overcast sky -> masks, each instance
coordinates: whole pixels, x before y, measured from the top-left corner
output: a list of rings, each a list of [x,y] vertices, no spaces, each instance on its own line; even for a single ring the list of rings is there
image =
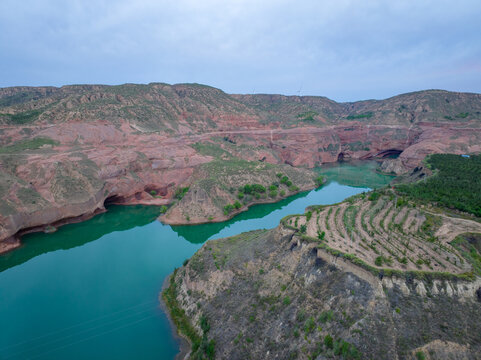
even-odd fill
[[[481,92],[481,1],[450,0],[374,1],[369,0],[297,1],[267,0],[94,0],[0,0],[0,87],[20,85],[55,85],[90,83],[109,84],[163,82],[171,83],[192,82],[207,84],[231,93],[272,93],[326,96],[339,101],[389,97],[400,93],[424,89],[437,88],[456,91]]]

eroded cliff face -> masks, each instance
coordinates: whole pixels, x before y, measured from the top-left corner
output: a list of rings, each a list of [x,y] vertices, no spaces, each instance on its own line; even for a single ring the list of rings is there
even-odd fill
[[[481,151],[480,96],[476,94],[462,94],[437,91],[413,93],[381,101],[340,104],[321,97],[286,97],[278,95],[230,95],[210,87],[193,84],[174,85],[160,84],[138,85],[129,84],[120,86],[93,85],[34,88],[24,87],[0,89],[0,251],[17,246],[19,240],[11,237],[23,231],[30,231],[70,219],[88,216],[104,209],[105,203],[170,205],[178,188],[192,186],[194,190],[200,180],[208,177],[201,167],[214,161],[234,158],[257,163],[309,168],[337,160],[379,158],[400,154],[394,164],[386,169],[399,173],[418,166],[426,154],[434,152],[468,153]],[[231,200],[231,195],[218,193],[223,200],[215,205],[217,212]],[[298,187],[305,189],[313,187],[311,173],[305,172],[307,180]],[[202,194],[188,193],[186,199],[191,199]],[[178,211],[177,222],[184,215],[173,207],[172,212]],[[198,216],[207,219],[211,216],[206,213]],[[214,214],[217,219],[223,219],[222,215]]]
[[[477,359],[481,350],[481,281],[478,277],[474,281],[438,280],[427,275],[423,278],[376,276],[345,258],[333,255],[318,247],[316,243],[305,241],[291,230],[281,226],[277,229],[248,232],[235,237],[207,242],[189,261],[187,265],[177,270],[170,282],[170,294],[174,294],[178,305],[199,335],[204,333],[205,343],[215,342],[215,358],[250,359],[321,359],[332,358],[355,359],[415,359],[421,355],[428,359]],[[205,351],[201,345],[194,353]]]

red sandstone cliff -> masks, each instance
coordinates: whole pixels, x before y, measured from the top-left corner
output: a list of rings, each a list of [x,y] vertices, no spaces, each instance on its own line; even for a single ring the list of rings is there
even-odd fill
[[[177,187],[189,185],[198,180],[199,167],[213,160],[228,157],[244,160],[309,168],[340,159],[365,159],[393,154],[401,154],[392,168],[399,172],[417,166],[426,154],[436,152],[468,153],[481,151],[481,96],[477,94],[464,94],[435,91],[406,94],[386,100],[341,104],[319,97],[286,97],[278,95],[228,95],[217,89],[199,85],[182,85],[151,84],[147,85],[99,86],[68,86],[60,88],[0,88],[0,244],[0,251],[16,246],[15,234],[102,211],[105,202],[128,204],[169,204]]]

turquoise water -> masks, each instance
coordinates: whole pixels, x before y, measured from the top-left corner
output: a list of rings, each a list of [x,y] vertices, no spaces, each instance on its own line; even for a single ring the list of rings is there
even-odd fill
[[[207,240],[233,235],[246,231],[277,226],[281,218],[289,214],[302,213],[307,205],[335,203],[377,185],[368,181],[372,169],[365,165],[355,169],[360,177],[366,176],[360,187],[345,185],[341,175],[338,183],[335,175],[331,173],[330,181],[322,188],[294,196],[275,204],[257,205],[227,222],[192,226],[167,226],[157,221],[158,209],[154,207],[136,206],[126,207],[112,206],[107,212],[83,223],[67,225],[52,234],[31,234],[25,237],[21,248],[0,257],[0,359],[173,359],[178,350],[178,345],[165,315],[159,305],[158,297],[165,277],[194,253]],[[391,178],[385,177],[384,182],[388,183]]]

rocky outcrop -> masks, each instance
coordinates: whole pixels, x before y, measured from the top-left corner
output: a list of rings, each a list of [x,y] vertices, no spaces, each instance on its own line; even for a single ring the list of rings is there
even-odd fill
[[[417,357],[448,358],[455,353],[465,359],[476,359],[481,349],[481,328],[478,320],[481,315],[481,304],[476,294],[481,281],[437,280],[428,276],[424,278],[377,276],[351,262],[348,257],[344,258],[333,255],[318,247],[316,243],[306,241],[281,225],[278,229],[249,232],[232,238],[209,241],[190,259],[188,264],[177,270],[170,281],[169,294],[174,294],[178,304],[194,329],[205,337],[207,342],[215,343],[215,358],[244,359],[284,358],[389,359],[412,359]]]
[[[198,168],[192,177],[193,181],[190,186],[188,192],[172,207],[160,219],[163,223],[176,225],[181,224],[196,224],[208,222],[218,222],[227,220],[237,214],[246,210],[252,205],[262,203],[272,203],[293,195],[301,191],[310,190],[319,185],[315,181],[316,173],[307,169],[297,168],[284,164],[277,165],[261,162],[253,162],[234,160],[222,160],[206,164]],[[245,194],[243,188],[253,184],[261,185],[265,190],[261,192],[254,192],[250,194]],[[284,177],[288,179],[290,186],[280,180]]]

